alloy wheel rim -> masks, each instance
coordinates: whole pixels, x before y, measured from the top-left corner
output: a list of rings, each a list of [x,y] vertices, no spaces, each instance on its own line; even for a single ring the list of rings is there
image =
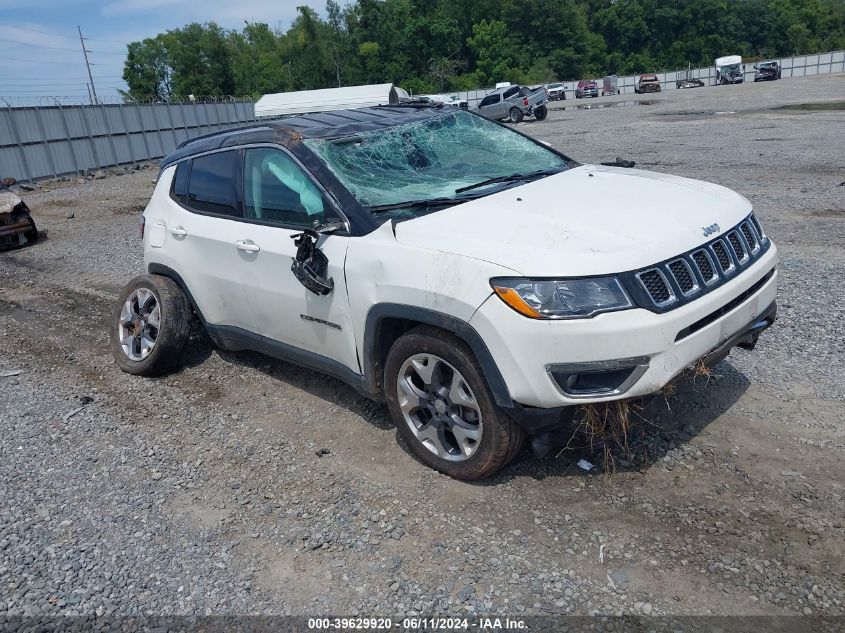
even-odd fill
[[[405,422],[415,437],[428,450],[446,461],[461,462],[470,459],[479,448],[483,431],[482,417],[479,403],[466,380],[456,368],[440,357],[426,352],[411,356],[403,363],[398,374],[397,383],[398,402]]]
[[[156,296],[152,291],[146,288],[139,288],[130,294],[124,302],[121,311],[118,324],[120,343],[123,352],[132,361],[144,361],[152,352],[158,339],[161,317],[160,305]]]

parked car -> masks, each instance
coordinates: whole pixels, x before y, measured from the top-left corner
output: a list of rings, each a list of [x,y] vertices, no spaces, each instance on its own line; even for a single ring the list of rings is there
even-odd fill
[[[546,118],[548,111],[546,105],[548,101],[544,87],[540,87],[534,90],[523,86],[510,86],[503,88],[497,89],[485,96],[474,109],[477,113],[492,120],[508,120],[513,123],[518,123],[526,116],[533,117],[537,120],[542,120]]]
[[[656,74],[651,73],[647,73],[639,76],[639,77],[635,85],[635,93],[642,93],[661,92],[661,84]]]
[[[759,63],[754,66],[755,72],[754,82],[765,81],[781,80],[781,67],[777,61],[768,61]]]
[[[309,367],[346,382],[368,398],[383,399],[400,436],[422,462],[455,478],[472,479],[488,476],[516,457],[528,435],[537,451],[572,419],[575,405],[644,396],[660,389],[689,365],[719,362],[737,345],[750,350],[775,317],[777,254],[747,199],[723,187],[664,174],[597,165],[584,165],[517,131],[460,109],[404,107],[400,104],[292,117],[193,138],[163,160],[156,187],[141,219],[145,271],[122,289],[111,319],[111,349],[117,363],[126,373],[147,376],[165,373],[183,364],[194,315],[216,345],[227,350],[249,349]]]
[[[596,81],[592,80],[582,80],[578,82],[575,92],[576,99],[579,99],[588,97],[597,98],[598,96],[598,89]]]
[[[678,71],[676,74],[676,89],[686,89],[700,87],[704,87],[704,82],[698,78],[693,76],[691,66],[688,65],[687,69],[683,71]]]
[[[463,109],[468,109],[468,101],[455,94],[436,94],[434,95],[426,95],[424,96],[434,102],[441,103],[444,105],[455,107]]]
[[[619,94],[620,92],[618,85],[618,77],[615,75],[609,75],[602,78],[602,96]]]
[[[554,83],[545,84],[545,88],[550,101],[561,100],[565,100],[566,98],[565,84],[560,82],[556,82]]]
[[[740,55],[731,55],[718,58],[714,61],[715,71],[715,79],[716,85],[739,84],[744,82],[744,72],[745,68]]]

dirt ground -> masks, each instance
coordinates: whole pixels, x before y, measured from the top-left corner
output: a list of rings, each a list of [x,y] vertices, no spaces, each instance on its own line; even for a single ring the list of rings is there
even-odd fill
[[[167,377],[147,380],[122,374],[111,360],[106,332],[117,290],[143,267],[136,223],[152,189],[151,169],[85,182],[52,183],[24,195],[39,225],[49,229],[49,240],[0,258],[0,615],[77,614],[480,614],[602,614],[845,615],[845,507],[843,500],[845,305],[845,110],[774,109],[809,102],[845,103],[845,75],[827,77],[663,93],[647,100],[622,96],[594,100],[614,107],[579,109],[583,101],[556,104],[545,122],[522,122],[519,127],[584,162],[631,158],[639,167],[720,182],[748,197],[780,251],[779,320],[753,353],[737,350],[710,376],[685,385],[669,401],[669,410],[643,423],[632,438],[632,456],[617,462],[615,474],[585,473],[574,465],[580,458],[597,459],[584,447],[540,460],[526,451],[497,477],[476,484],[451,480],[420,465],[400,443],[383,406],[369,402],[336,380],[255,354],[221,352],[197,335],[185,370]]]

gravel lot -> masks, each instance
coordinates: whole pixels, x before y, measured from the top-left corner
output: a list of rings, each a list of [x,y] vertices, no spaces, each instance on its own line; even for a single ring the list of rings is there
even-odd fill
[[[618,460],[615,475],[587,474],[575,467],[585,448],[537,461],[528,451],[497,477],[475,485],[451,480],[422,466],[399,444],[384,407],[365,400],[336,380],[255,354],[221,352],[197,335],[186,370],[155,381],[123,375],[110,359],[106,329],[115,294],[143,266],[136,221],[152,189],[152,169],[90,181],[49,184],[25,196],[40,226],[49,229],[49,239],[31,248],[0,255],[0,370],[22,370],[0,382],[0,614],[513,614],[845,614],[845,505],[843,501],[845,288],[845,111],[773,110],[778,105],[824,100],[845,102],[845,75],[664,93],[641,99],[630,95],[556,104],[546,121],[518,126],[584,162],[632,158],[640,167],[719,182],[748,196],[781,252],[780,319],[751,354],[736,349],[711,378],[685,385],[669,402],[670,408],[637,431],[632,458]],[[623,106],[585,110],[572,107],[625,102]]]

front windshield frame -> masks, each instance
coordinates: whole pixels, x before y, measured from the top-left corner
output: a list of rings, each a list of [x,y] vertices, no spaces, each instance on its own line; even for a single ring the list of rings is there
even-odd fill
[[[539,171],[559,172],[577,166],[577,162],[560,152],[519,131],[464,110],[449,109],[429,118],[405,123],[387,128],[343,136],[304,139],[304,146],[374,219],[381,219],[382,215],[396,216],[419,215],[438,210],[475,198],[482,197],[518,184],[522,181],[492,183],[462,194],[455,191],[466,185],[475,185],[488,179],[531,173],[531,179],[551,175]],[[438,131],[449,119],[465,122],[471,120],[470,133],[479,130],[479,143],[493,145],[499,140],[491,134],[484,135],[487,130],[509,135],[503,139],[518,139],[516,146],[530,151],[533,162],[508,157],[508,170],[503,169],[504,161],[497,163],[481,163],[481,167],[470,175],[467,171],[447,173],[450,168],[467,165],[459,160],[444,164],[442,171],[429,174],[433,181],[420,183],[418,187],[409,186],[407,190],[417,195],[406,194],[400,186],[390,187],[391,181],[373,186],[372,179],[390,173],[391,163],[380,173],[372,174],[361,172],[353,175],[359,180],[350,179],[350,164],[357,169],[361,162],[351,163],[350,157],[359,158],[353,153],[336,152],[337,148],[370,140],[387,148],[382,135],[391,133],[395,138],[414,126],[434,126]],[[416,204],[414,209],[403,207],[387,212],[379,211],[379,207],[394,207],[400,202],[419,202],[424,200],[432,202],[430,209]],[[420,180],[416,174],[425,168],[403,165],[407,170],[399,176],[413,175],[414,180]],[[465,148],[451,141],[457,151],[453,156],[466,157],[462,152]],[[369,177],[369,187],[360,187],[363,176]],[[433,190],[424,189],[424,195],[419,195],[423,187],[433,186]],[[424,131],[430,135],[431,131],[423,127]],[[372,196],[373,192],[380,194],[377,198]],[[399,185],[408,184],[400,181]]]

